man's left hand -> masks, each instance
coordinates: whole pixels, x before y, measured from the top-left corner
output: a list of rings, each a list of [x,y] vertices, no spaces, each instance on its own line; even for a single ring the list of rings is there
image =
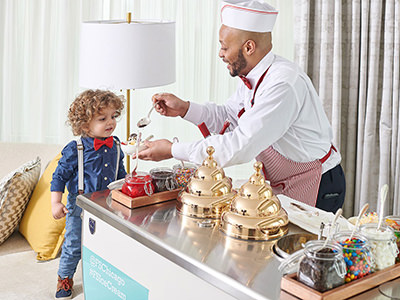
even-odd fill
[[[139,159],[146,160],[155,161],[159,161],[172,158],[171,147],[172,149],[172,142],[166,139],[160,139],[162,140],[149,141],[145,141],[144,143],[148,148],[139,152],[138,155]],[[135,157],[136,159],[136,155],[132,155],[133,160]]]

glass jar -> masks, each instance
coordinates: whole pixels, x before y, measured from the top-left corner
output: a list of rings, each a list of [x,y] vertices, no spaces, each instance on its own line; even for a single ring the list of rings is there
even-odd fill
[[[361,226],[361,232],[368,240],[371,246],[371,250],[373,258],[373,271],[378,271],[395,264],[395,261],[398,251],[396,243],[396,239],[392,228],[383,224],[378,232],[377,228],[378,224],[374,223],[369,223]]]
[[[153,184],[155,188],[155,192],[171,191],[172,190],[177,188],[177,186],[174,174],[172,170],[172,169],[165,167],[161,167],[159,168],[155,168],[150,170],[150,174],[152,179]]]
[[[397,246],[399,251],[397,256],[396,259],[396,263],[399,263],[400,261],[400,216],[396,216],[393,215],[385,217],[385,221],[386,225],[390,226],[394,231],[394,232],[396,239]]]
[[[177,182],[178,186],[183,187],[185,187],[189,181],[192,176],[195,172],[197,168],[194,164],[189,163],[185,163],[183,167],[181,164],[178,164],[173,166],[173,170],[176,182]]]
[[[334,235],[333,239],[340,244],[343,248],[343,254],[344,260],[346,264],[346,272],[345,281],[346,283],[363,277],[371,273],[372,271],[373,258],[371,252],[371,248],[369,244],[368,239],[364,236],[358,233],[354,233],[351,240],[349,239],[352,234],[352,231],[343,231]]]
[[[133,198],[143,196],[149,196],[153,194],[154,192],[154,186],[153,186],[151,177],[148,173],[142,172],[138,172],[135,174],[127,174],[125,177],[125,181],[122,187],[122,193],[123,193]]]
[[[323,292],[334,288],[341,285],[345,282],[346,266],[343,256],[343,249],[341,245],[335,242],[329,242],[324,246],[325,241],[321,240],[313,240],[315,241],[310,241],[305,244],[304,255],[300,260],[297,275],[297,279],[304,284],[320,292]]]

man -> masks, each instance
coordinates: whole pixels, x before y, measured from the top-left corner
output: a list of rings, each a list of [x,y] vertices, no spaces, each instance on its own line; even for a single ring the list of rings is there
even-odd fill
[[[202,105],[182,100],[172,94],[165,93],[153,95],[153,102],[157,102],[156,111],[165,116],[175,117],[179,116],[197,125],[204,122],[212,132],[219,132],[225,120],[229,120],[231,124],[226,133],[222,135],[213,135],[205,139],[190,143],[172,143],[165,139],[146,143],[149,148],[139,153],[140,159],[157,161],[173,157],[177,159],[200,163],[205,159],[207,146],[212,145],[215,149],[214,157],[222,167],[248,162],[254,158],[264,164],[264,174],[276,194],[283,194],[313,206],[334,212],[343,205],[345,193],[345,178],[340,164],[341,158],[340,153],[332,144],[332,130],[320,100],[311,81],[304,72],[291,62],[272,53],[271,32],[278,12],[274,8],[259,0],[255,1],[229,0],[222,3],[221,14],[222,25],[219,32],[219,37],[221,46],[219,55],[226,64],[231,76],[239,76],[243,81],[235,92],[223,106],[210,103]]]

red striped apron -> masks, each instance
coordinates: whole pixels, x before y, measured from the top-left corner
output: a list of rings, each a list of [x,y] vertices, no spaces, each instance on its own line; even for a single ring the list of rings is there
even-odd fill
[[[270,181],[271,188],[273,189],[274,194],[283,194],[289,197],[315,207],[317,199],[322,173],[322,165],[329,157],[334,149],[335,152],[337,150],[332,146],[326,155],[321,159],[309,162],[295,162],[285,157],[277,151],[270,145],[266,150],[262,151],[255,159],[263,163],[263,171],[266,179]],[[258,88],[269,68],[268,68],[260,78],[255,88],[251,102],[251,106],[253,106],[256,92]],[[239,119],[244,112],[244,108],[238,113]]]

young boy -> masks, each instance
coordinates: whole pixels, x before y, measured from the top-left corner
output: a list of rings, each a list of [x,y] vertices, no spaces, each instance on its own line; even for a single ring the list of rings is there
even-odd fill
[[[67,144],[62,151],[62,156],[54,173],[51,185],[51,194],[52,214],[55,219],[66,217],[66,231],[59,264],[57,289],[55,299],[68,299],[72,297],[73,276],[81,256],[81,208],[76,205],[76,198],[78,194],[107,189],[107,185],[114,180],[123,178],[126,174],[123,163],[123,154],[118,147],[119,142],[118,138],[111,136],[116,127],[116,121],[124,107],[123,101],[112,92],[99,90],[87,90],[78,96],[71,105],[68,114],[68,122],[75,136],[81,136],[83,159],[83,190],[78,191],[78,141],[72,141]],[[66,207],[60,202],[66,185],[69,193]]]

